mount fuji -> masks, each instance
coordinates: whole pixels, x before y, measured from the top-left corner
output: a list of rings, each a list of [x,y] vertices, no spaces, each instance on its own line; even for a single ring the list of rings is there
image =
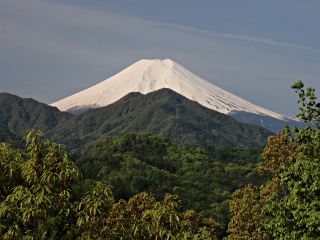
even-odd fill
[[[251,123],[262,126],[274,132],[276,132],[283,128],[285,124],[301,127],[303,123],[296,118],[292,118],[266,109],[253,104],[212,84],[192,73],[177,63],[169,59],[159,60],[160,59],[153,60],[143,59],[133,64],[117,74],[91,87],[49,105],[59,108],[62,111],[66,111],[74,113],[80,113],[88,109],[93,108],[103,107],[115,102],[130,93],[135,92],[139,92],[145,94],[164,88],[168,88],[189,99],[197,102],[205,107],[225,114],[231,116],[240,122]]]

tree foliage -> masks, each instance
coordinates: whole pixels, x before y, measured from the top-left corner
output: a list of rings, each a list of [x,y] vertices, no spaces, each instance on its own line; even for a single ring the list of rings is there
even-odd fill
[[[228,202],[233,192],[249,183],[260,184],[265,183],[265,178],[259,176],[257,171],[259,162],[262,161],[262,149],[256,148],[214,148],[204,147],[190,148],[172,143],[167,139],[148,133],[128,133],[110,139],[106,139],[98,143],[93,151],[73,158],[86,179],[104,181],[110,184],[116,201],[121,199],[128,200],[136,194],[146,191],[152,193],[157,201],[162,201],[165,193],[178,194],[182,202],[181,207],[183,211],[192,209],[208,218],[212,218],[222,224],[222,235],[224,235],[230,218],[228,207]]]
[[[116,203],[109,186],[101,182],[95,182],[91,180],[84,180],[75,164],[70,160],[62,145],[56,144],[44,139],[40,131],[30,130],[25,137],[27,143],[26,150],[12,149],[6,144],[1,144],[0,149],[0,235],[1,239],[215,239],[220,228],[219,224],[213,220],[204,218],[193,210],[182,211],[179,196],[167,193],[162,201],[157,201],[152,194],[144,192],[134,195],[126,201],[121,199]]]
[[[36,238],[61,238],[67,235],[69,228],[71,217],[74,212],[72,205],[74,196],[73,186],[79,183],[81,177],[79,172],[73,163],[69,161],[67,156],[61,145],[44,140],[40,132],[32,130],[26,135],[27,151],[13,150],[9,148],[3,143],[0,157],[7,169],[4,175],[6,177],[4,185],[6,189],[5,195],[0,204],[0,215],[2,222],[3,239],[17,238],[20,236],[33,236]]]
[[[270,236],[276,236],[282,239],[319,239],[320,233],[320,138],[320,103],[316,103],[316,98],[314,94],[315,89],[309,88],[304,92],[304,84],[300,81],[292,86],[299,95],[300,99],[298,102],[302,103],[301,112],[298,116],[309,125],[301,129],[294,128],[291,132],[287,128],[285,133],[290,139],[290,141],[296,143],[296,151],[292,152],[287,159],[288,164],[280,164],[281,173],[279,175],[279,183],[280,189],[286,189],[285,195],[279,191],[268,198],[269,203],[265,205],[262,212],[267,218],[263,225]]]
[[[267,237],[271,239],[319,239],[320,233],[320,117],[320,103],[316,103],[315,90],[311,88],[304,90],[304,85],[300,80],[291,87],[298,93],[300,100],[297,102],[302,104],[301,111],[298,116],[308,125],[304,128],[299,129],[295,127],[291,130],[287,127],[280,133],[277,136],[269,137],[268,146],[264,149],[263,156],[265,160],[260,167],[260,172],[268,172],[273,177],[266,185],[260,187],[260,191],[256,191],[256,187],[249,186],[234,193],[230,206],[233,217],[229,225],[228,231],[231,233],[227,239],[264,239],[263,237]],[[260,234],[260,237],[254,238],[254,234]],[[248,207],[250,204],[252,208]],[[245,226],[241,228],[238,226]]]

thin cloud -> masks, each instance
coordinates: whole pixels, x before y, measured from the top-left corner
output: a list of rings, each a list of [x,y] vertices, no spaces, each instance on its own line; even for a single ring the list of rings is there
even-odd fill
[[[317,53],[320,53],[320,50],[310,47],[302,45],[291,43],[285,43],[274,40],[269,39],[265,39],[257,37],[251,36],[234,34],[224,33],[219,33],[214,31],[208,30],[197,29],[192,27],[183,25],[166,23],[154,22],[156,24],[174,28],[178,29],[195,33],[199,33],[211,36],[234,39],[238,39],[246,41],[251,41],[251,42],[267,44],[267,45],[280,46],[299,49],[305,50]]]

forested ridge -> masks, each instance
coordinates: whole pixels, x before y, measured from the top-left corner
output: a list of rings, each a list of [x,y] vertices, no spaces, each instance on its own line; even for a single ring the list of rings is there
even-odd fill
[[[189,147],[178,145],[165,138],[149,133],[128,133],[99,141],[92,151],[82,154],[72,153],[68,155],[63,146],[46,140],[40,132],[35,130],[29,131],[25,138],[27,145],[26,150],[12,148],[6,142],[0,145],[0,237],[6,239],[197,239],[319,239],[320,233],[320,131],[320,103],[316,102],[313,88],[304,89],[304,84],[300,81],[291,87],[299,94],[301,106],[299,116],[308,126],[300,129],[287,127],[277,135],[269,137],[266,148],[204,147]]]
[[[264,147],[267,143],[267,138],[274,133],[262,127],[251,124],[242,123],[226,115],[204,107],[196,102],[190,100],[169,89],[162,89],[145,95],[138,93],[131,93],[114,103],[104,107],[88,110],[78,115],[60,111],[56,108],[36,101],[32,99],[26,99],[6,93],[0,93],[0,125],[18,136],[23,137],[27,129],[38,129],[50,140],[65,145],[68,151],[77,152],[87,152],[92,150],[96,143],[104,139],[130,132],[150,132],[156,135],[168,138],[173,142],[182,145],[191,147],[202,146],[222,147],[226,146],[241,147]]]
[[[261,154],[263,149],[255,148],[207,148],[203,147],[191,148],[175,144],[167,139],[148,133],[129,133],[110,139],[106,139],[98,143],[92,152],[79,156],[73,156],[75,163],[79,168],[85,178],[105,182],[111,185],[115,200],[124,199],[126,200],[138,193],[145,191],[153,193],[157,200],[162,200],[165,193],[176,194],[181,198],[183,210],[192,209],[206,217],[210,217],[221,223],[225,232],[230,218],[228,211],[228,203],[233,192],[249,183],[262,184],[266,180],[258,174],[258,164],[262,159]]]
[[[61,112],[58,108],[50,106],[46,104],[42,103],[30,98],[23,98],[7,93],[0,93],[0,125],[15,134],[21,137],[25,134],[26,130],[33,128],[41,131],[44,133],[58,125],[63,123],[71,119],[74,115],[70,113],[66,112]]]
[[[161,89],[145,95],[138,93],[131,93],[114,103],[104,107],[93,109],[89,109],[66,122],[60,124],[46,133],[47,137],[53,140],[66,145],[70,150],[81,151],[85,149],[92,150],[92,144],[105,138],[109,138],[130,132],[149,132],[169,139],[176,144],[192,147],[203,146],[208,146],[221,147],[225,146],[242,147],[262,147],[266,145],[268,136],[273,135],[273,132],[257,125],[241,123],[226,115],[207,108],[194,101],[188,99],[169,89]]]

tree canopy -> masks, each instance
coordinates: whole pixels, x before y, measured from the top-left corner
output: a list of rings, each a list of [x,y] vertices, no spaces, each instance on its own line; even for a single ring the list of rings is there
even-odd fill
[[[62,145],[56,144],[44,139],[40,131],[30,130],[25,138],[27,145],[26,150],[12,149],[5,143],[0,144],[0,235],[1,239],[215,239],[221,226],[213,220],[204,218],[193,210],[182,211],[179,196],[167,193],[162,201],[156,201],[153,194],[143,192],[131,197],[128,201],[122,200],[115,202],[110,187],[102,182],[85,181],[75,164],[70,160]]]
[[[230,209],[233,216],[228,230],[231,234],[225,239],[316,239],[320,239],[320,103],[316,103],[315,89],[311,88],[304,89],[304,85],[301,80],[291,86],[298,93],[302,107],[300,108],[301,112],[297,115],[308,125],[304,128],[299,129],[295,127],[292,130],[287,127],[280,133],[276,136],[269,137],[268,146],[264,149],[263,156],[265,160],[260,167],[261,172],[269,173],[273,178],[260,188],[250,185],[235,192],[230,205]]]

